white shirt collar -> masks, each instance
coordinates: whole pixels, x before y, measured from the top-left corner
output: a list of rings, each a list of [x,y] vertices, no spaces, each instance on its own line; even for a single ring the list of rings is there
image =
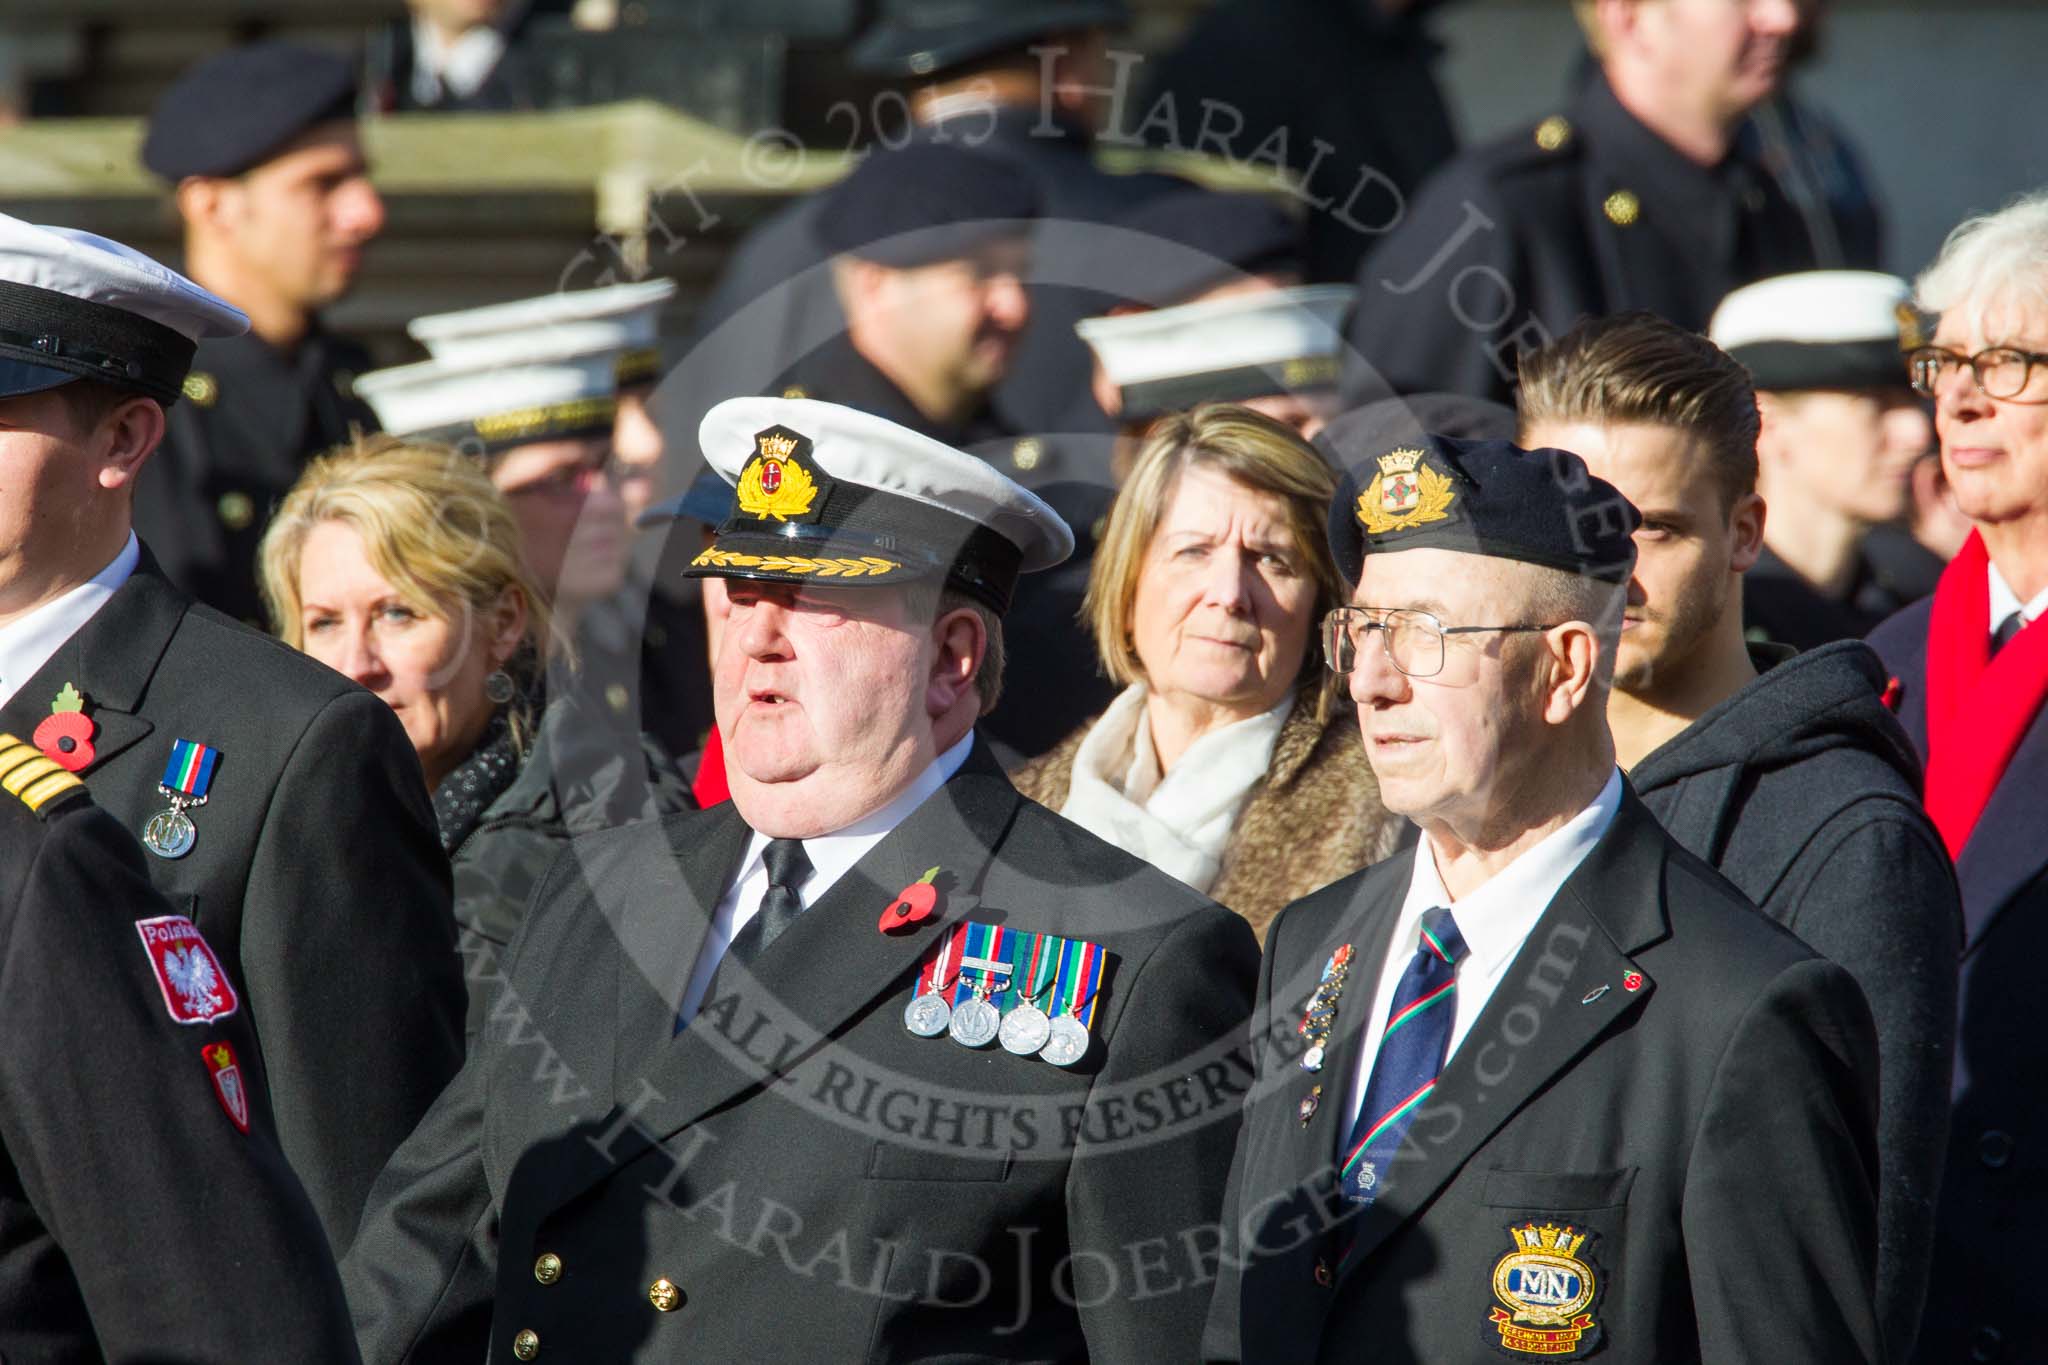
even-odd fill
[[[1491,977],[1508,965],[1561,887],[1609,827],[1620,805],[1622,785],[1617,767],[1591,804],[1461,899],[1453,900],[1441,881],[1430,836],[1424,832],[1414,852],[1410,887],[1401,912],[1403,923],[1436,906],[1449,907],[1471,954],[1471,962],[1480,975]]]
[[[1987,578],[1990,602],[1990,623],[1993,633],[2015,611],[2022,612],[2023,624],[2030,623],[2048,611],[2048,587],[2023,604],[1993,561],[1988,565]]]
[[[114,559],[92,578],[0,628],[0,705],[6,704],[131,576],[139,560],[140,544],[132,531]]]
[[[813,870],[799,896],[806,910],[817,903],[832,885],[957,772],[972,749],[973,731],[931,762],[910,785],[884,806],[838,831],[801,840]],[[743,883],[764,865],[764,851],[771,838],[757,831],[752,835],[734,885]]]

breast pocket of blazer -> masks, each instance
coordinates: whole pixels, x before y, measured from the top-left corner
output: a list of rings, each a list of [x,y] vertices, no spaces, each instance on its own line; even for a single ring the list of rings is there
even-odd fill
[[[865,1172],[866,1179],[883,1181],[921,1181],[967,1183],[1000,1183],[1008,1178],[1014,1158],[1011,1152],[969,1154],[908,1147],[885,1141],[876,1141],[871,1148]]]
[[[1625,1207],[1637,1170],[1635,1166],[1611,1170],[1583,1172],[1516,1171],[1498,1169],[1488,1172],[1483,1191],[1483,1203],[1490,1207],[1510,1212],[1567,1213]]]

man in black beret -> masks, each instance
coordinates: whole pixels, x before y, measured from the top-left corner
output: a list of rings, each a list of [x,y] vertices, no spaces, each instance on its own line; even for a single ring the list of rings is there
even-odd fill
[[[1883,1360],[1872,1282],[1876,1252],[1875,1042],[1868,1010],[1851,977],[1777,926],[1662,831],[1617,770],[1605,712],[1639,516],[1570,452],[1427,436],[1411,445],[1329,451],[1353,472],[1340,486],[1329,525],[1332,550],[1358,588],[1324,623],[1327,663],[1347,679],[1383,802],[1421,826],[1417,847],[1289,906],[1269,932],[1253,1028],[1256,1073],[1226,1204],[1206,1359],[1256,1361],[1559,1359],[1638,1362]]]
[[[151,118],[142,153],[143,164],[169,186],[184,230],[185,268],[192,278],[250,315],[248,334],[203,342],[163,443],[137,488],[136,522],[171,579],[213,607],[254,624],[263,618],[255,577],[256,548],[270,512],[311,456],[348,438],[352,426],[374,431],[374,416],[353,394],[353,377],[370,367],[366,351],[323,330],[316,312],[344,296],[357,278],[363,249],[381,230],[385,212],[368,174],[355,120],[357,81],[353,65],[339,54],[268,41],[231,50],[191,67],[161,98]]]
[[[861,409],[958,447],[1001,437],[1005,431],[990,405],[990,393],[1006,372],[1031,309],[1022,281],[1031,266],[1030,227],[1039,205],[1035,186],[986,158],[944,144],[918,144],[893,152],[876,152],[826,194],[813,229],[831,259],[831,273],[846,325],[783,374],[773,390],[783,397],[810,397]]]

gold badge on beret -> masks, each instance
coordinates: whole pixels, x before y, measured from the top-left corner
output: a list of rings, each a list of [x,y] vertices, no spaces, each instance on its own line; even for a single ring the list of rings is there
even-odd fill
[[[1423,450],[1402,447],[1377,458],[1379,471],[1356,501],[1356,517],[1369,535],[1383,535],[1447,519],[1457,495],[1451,478],[1427,464]]]
[[[744,514],[758,519],[782,521],[810,514],[819,489],[813,473],[801,462],[801,454],[809,445],[808,439],[785,427],[776,426],[755,434],[757,452],[741,473],[736,490],[737,505]]]

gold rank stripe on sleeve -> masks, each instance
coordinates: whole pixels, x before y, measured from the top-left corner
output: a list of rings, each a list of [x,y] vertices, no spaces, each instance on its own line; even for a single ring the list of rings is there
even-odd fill
[[[82,789],[84,784],[76,777],[33,747],[10,734],[0,734],[0,787],[19,798],[34,812],[40,815],[48,805],[70,792]]]

